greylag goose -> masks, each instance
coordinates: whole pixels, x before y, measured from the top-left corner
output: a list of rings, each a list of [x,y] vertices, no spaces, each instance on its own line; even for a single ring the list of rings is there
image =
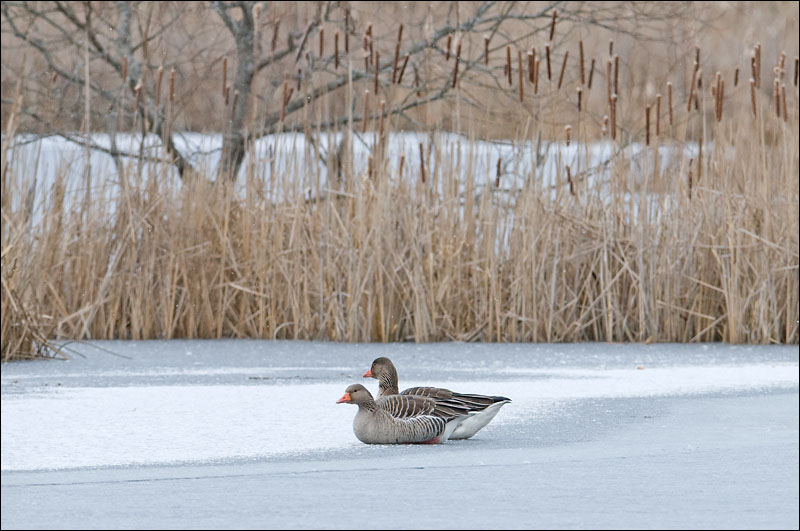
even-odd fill
[[[364,373],[363,377],[371,377],[379,380],[379,401],[392,396],[418,396],[431,398],[442,408],[447,407],[470,413],[455,429],[451,435],[450,439],[465,439],[471,437],[490,422],[498,412],[501,407],[511,401],[508,397],[457,393],[447,389],[432,387],[415,387],[399,392],[397,371],[391,360],[385,357],[379,357],[373,361],[371,368]]]
[[[354,419],[353,428],[356,437],[361,441],[368,444],[385,444],[418,443],[434,444],[446,441],[455,429],[467,416],[462,415],[438,416],[431,414],[435,405],[423,397],[414,397],[408,396],[409,400],[389,400],[380,405],[374,400],[370,392],[361,384],[354,384],[349,386],[337,403],[352,403],[358,405],[358,411]],[[398,414],[392,414],[395,407]]]

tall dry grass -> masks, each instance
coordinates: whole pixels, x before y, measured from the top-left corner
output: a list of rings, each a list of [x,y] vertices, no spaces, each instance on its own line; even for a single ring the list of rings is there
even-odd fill
[[[594,169],[557,164],[557,186],[550,187],[540,163],[516,185],[499,162],[496,176],[477,172],[481,154],[475,132],[462,138],[472,154],[462,159],[433,135],[419,149],[420,158],[388,159],[385,142],[398,123],[377,113],[398,104],[401,89],[387,89],[380,97],[360,98],[374,78],[348,86],[348,99],[373,110],[366,132],[379,138],[366,161],[356,158],[350,140],[338,161],[328,158],[330,176],[341,163],[341,180],[309,191],[301,184],[314,181],[288,163],[286,173],[275,174],[278,154],[248,157],[244,193],[199,178],[180,184],[155,160],[127,162],[114,177],[120,184],[113,201],[67,198],[69,167],[62,168],[35,223],[26,196],[28,188],[12,165],[14,131],[3,137],[2,224],[3,358],[24,354],[44,336],[19,331],[32,312],[51,327],[47,338],[284,338],[347,341],[722,341],[736,343],[797,343],[800,314],[798,263],[798,91],[788,67],[784,76],[788,104],[777,115],[768,80],[771,64],[761,66],[765,89],[752,92],[747,82],[714,84],[711,71],[705,71],[705,85],[696,87],[701,68],[682,73],[692,86],[675,93],[665,82],[657,91],[670,95],[664,107],[618,77],[619,67],[603,81],[603,67],[596,68],[594,87],[577,80],[578,64],[573,73],[559,90],[563,75],[517,76],[524,84],[536,78],[539,89],[522,92],[498,73],[497,100],[503,108],[463,109],[458,95],[447,116],[425,118],[434,129],[451,124],[504,112],[528,117],[511,135],[517,146],[563,135],[566,121],[571,141],[585,149],[598,130],[617,147],[601,187],[586,176]],[[316,126],[331,111],[325,101],[306,110],[307,138],[317,140],[327,133]],[[672,146],[680,153],[662,172],[658,163],[658,147]],[[551,101],[567,111],[552,121],[534,120]],[[627,147],[648,138],[650,146],[634,155]],[[314,152],[305,151],[305,168],[320,164]],[[685,151],[689,139],[698,139],[699,154]],[[157,177],[142,182],[142,163]],[[356,136],[362,124],[354,124],[342,134]],[[447,65],[455,83],[458,67]],[[728,65],[724,75],[732,77],[735,65]],[[583,96],[578,109],[575,85]]]

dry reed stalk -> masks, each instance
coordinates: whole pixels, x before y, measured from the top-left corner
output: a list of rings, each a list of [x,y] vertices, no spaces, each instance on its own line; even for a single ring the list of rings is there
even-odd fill
[[[673,118],[673,100],[672,93],[673,95],[672,83],[668,82],[667,84],[668,94],[669,120],[670,127],[674,124]]]
[[[461,49],[461,42],[459,42],[457,48],[455,62],[453,80],[452,88],[455,90],[458,77],[458,70],[460,61]]]
[[[590,90],[592,86],[593,74],[595,67],[595,60],[593,57],[591,61],[589,76],[588,81],[588,87]]]
[[[612,59],[607,59],[607,67],[606,71],[607,77],[607,96],[610,105],[611,98],[614,93],[613,91],[612,82],[613,66]]]
[[[499,157],[498,158],[496,166],[496,170],[495,189],[499,189],[500,183],[501,174],[502,166],[502,159],[503,158]]]
[[[489,46],[490,38],[488,35],[484,35],[484,50],[485,66],[487,66],[488,68],[489,62]]]
[[[703,160],[703,138],[701,137],[698,141],[698,160],[697,179],[698,184],[702,178]]]
[[[362,133],[363,135],[366,131],[368,116],[368,109],[369,91],[365,89],[364,96],[364,102],[362,116]]]
[[[169,100],[170,104],[174,104],[174,99],[175,77],[175,69],[173,66],[170,71],[169,78]]]
[[[527,52],[528,68],[528,80],[530,84],[534,83],[535,52],[535,50]]]
[[[507,53],[506,70],[509,87],[513,84],[512,78],[511,61],[511,46],[507,44]]]
[[[158,108],[160,104],[160,100],[161,88],[163,77],[163,65],[160,65],[157,71],[156,83],[155,92],[155,106]]]
[[[384,138],[384,127],[385,109],[386,101],[381,99],[380,110],[379,135],[379,139],[380,138],[382,142]]]
[[[338,71],[339,65],[339,33],[340,32],[336,31],[334,37],[334,53],[335,69],[337,69]]]
[[[524,85],[523,81],[524,71],[522,63],[522,51],[518,49],[518,72],[519,90],[519,94],[520,102],[523,103],[524,101]]]
[[[401,155],[399,163],[398,175],[402,180],[404,166],[405,162],[405,153],[401,154]]]
[[[610,113],[611,115],[611,134],[612,140],[616,140],[616,111],[617,95],[613,94],[611,97]]]
[[[370,59],[370,55],[368,50],[367,37],[365,36],[363,40],[363,49],[364,65],[364,69],[366,75],[369,71]]]
[[[449,61],[451,51],[452,39],[452,34],[448,34],[447,39],[446,50],[445,57],[446,61]]]
[[[569,51],[566,51],[564,57],[559,77],[557,88],[559,91],[561,87],[566,66],[569,53]]]
[[[699,66],[700,62],[700,50],[701,52],[699,45],[695,45],[696,56],[695,57],[695,61]]]
[[[567,147],[570,145],[571,141],[571,132],[572,128],[570,124],[565,126],[566,145]]]
[[[396,44],[395,54],[394,56],[392,72],[392,84],[396,84],[396,80],[398,69],[398,64],[400,48],[400,44],[399,40]]]
[[[689,92],[689,96],[687,104],[687,112],[691,112],[691,107],[692,101],[694,94],[694,89],[697,78],[698,68],[699,64],[695,61],[693,70],[692,79],[690,85]]]
[[[402,81],[403,75],[409,60],[410,54],[406,52],[403,64],[399,74],[397,83],[401,85]]]
[[[226,97],[227,85],[227,57],[223,57],[223,71],[222,78],[221,95],[224,99]]]
[[[738,66],[735,70],[734,77],[734,88],[736,88],[738,86],[739,70]]]
[[[581,113],[582,109],[582,87],[578,85],[577,90],[577,100],[578,112]]]
[[[781,88],[781,95],[784,121],[788,123],[788,114],[786,98],[786,85],[782,83]]]
[[[279,29],[281,21],[279,18],[275,25],[271,42],[271,51],[274,52],[276,48],[278,36],[279,34]]]
[[[615,54],[614,59],[614,94],[619,94],[618,86],[619,70],[619,56]]]
[[[650,109],[651,109],[650,105],[647,105],[645,114],[646,116],[646,146],[650,146]]]
[[[319,56],[320,58],[324,57],[324,28],[320,28],[319,33]]]
[[[556,23],[557,15],[557,11],[555,8],[553,11],[551,26],[549,40],[553,41]]]
[[[380,56],[378,51],[375,51],[375,71],[374,88],[374,92],[377,97],[378,94],[379,83],[380,63]]]
[[[780,88],[780,83],[777,77],[774,81],[774,96],[775,104],[776,115],[780,120],[781,114]]]
[[[756,83],[754,78],[750,78],[750,85],[751,101],[753,116],[755,117],[757,116],[756,103]]]
[[[127,78],[128,63],[128,59],[126,55],[125,57],[122,58],[121,72],[122,70],[121,76],[124,84],[126,82]],[[54,72],[55,76],[56,72]]]
[[[662,97],[660,93],[657,93],[656,98],[656,126],[655,133],[658,138],[660,135],[660,127],[661,101]]]
[[[423,144],[420,141],[419,145],[420,163],[420,168],[421,182],[424,184],[426,181],[425,165]]]
[[[375,53],[373,43],[372,23],[369,23],[366,30],[365,34],[368,38],[368,46],[370,58],[370,63],[372,63],[374,56],[375,58]]]
[[[579,42],[579,55],[580,67],[581,85],[585,85],[585,80],[584,57],[584,50],[582,38]]]
[[[547,69],[548,77],[548,81],[552,81],[551,68],[550,52],[550,48],[549,44],[545,44],[546,55]]]

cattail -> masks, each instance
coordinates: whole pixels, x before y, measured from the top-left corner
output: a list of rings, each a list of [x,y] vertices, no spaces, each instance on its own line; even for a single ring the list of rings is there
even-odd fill
[[[566,65],[569,53],[570,52],[566,51],[564,57],[559,77],[558,86],[556,87],[560,90],[562,83]]]
[[[399,163],[398,175],[401,179],[402,178],[404,165],[405,161],[405,156],[406,155],[402,154],[401,155]]]
[[[320,28],[319,33],[319,57],[324,57],[324,28]]]
[[[381,109],[380,111],[379,134],[379,138],[383,139],[384,135],[384,128],[385,108],[386,101],[381,99],[381,104],[380,105]]]
[[[232,101],[231,112],[231,121],[233,121],[235,115],[235,111],[239,95],[239,91],[238,90],[234,90],[233,103]]]
[[[577,94],[578,110],[579,114],[582,110],[582,87],[578,85],[577,90]]]
[[[796,56],[794,60],[794,86],[798,86],[798,73],[800,66],[800,57]]]
[[[571,174],[571,170],[569,165],[567,165],[566,168],[567,178],[569,186],[570,194],[574,197],[576,197],[576,193],[574,183]]]
[[[691,106],[692,100],[694,93],[694,89],[697,77],[698,69],[698,63],[695,61],[692,78],[690,85],[689,97],[687,105],[687,112],[691,112]]]
[[[452,34],[448,34],[447,39],[446,51],[446,55],[445,57],[446,61],[449,61],[451,48]]]
[[[362,116],[362,135],[366,132],[367,123],[368,119],[368,109],[369,91],[365,89],[364,96],[364,100]]]
[[[698,69],[697,76],[697,84],[696,88],[697,90],[694,94],[694,100],[695,110],[699,110],[699,99],[698,94],[702,88],[702,69]]]
[[[610,103],[611,97],[614,93],[612,89],[612,76],[613,72],[612,59],[607,59],[607,87],[608,99]]]
[[[750,80],[751,98],[752,109],[754,117],[757,115],[756,108],[756,92],[755,79],[751,78]]]
[[[700,49],[699,45],[696,45],[695,47],[696,53],[695,61],[699,66],[700,62]]]
[[[738,85],[739,69],[738,66],[735,70],[734,79],[734,87],[735,89]]]
[[[522,51],[518,49],[518,69],[519,91],[519,95],[521,104],[524,100],[524,87],[523,78],[524,74],[522,62]]]
[[[402,23],[401,22],[398,29],[398,34],[397,41],[399,44],[402,40],[402,37],[404,28],[404,24]]]
[[[583,42],[581,39],[579,42],[580,76],[581,74],[581,85],[585,85],[585,81],[584,60],[584,53]]]
[[[650,144],[650,105],[646,105],[646,145],[649,146]]]
[[[528,66],[528,80],[530,84],[534,84],[534,75],[535,57],[534,55],[536,51],[532,49],[532,51],[527,52]]]
[[[703,141],[702,136],[698,141],[698,160],[697,179],[697,183],[702,179],[703,159]]]
[[[380,65],[379,58],[380,58],[378,50],[375,53],[375,69],[374,92],[377,97],[378,93],[379,79]]]
[[[784,121],[788,123],[788,113],[786,99],[786,88],[785,84],[781,84],[781,96],[782,100],[783,112]]]
[[[724,98],[725,86],[724,79],[720,82],[719,95],[719,114],[718,121],[721,121],[723,114],[724,106],[723,108],[724,102]]]
[[[484,46],[485,64],[488,68],[489,62],[489,46],[490,38],[488,35],[484,35]]]
[[[656,128],[655,132],[657,137],[661,136],[660,135],[660,111],[662,95],[659,92],[656,96]]]
[[[667,82],[668,94],[669,119],[670,126],[674,125],[673,124],[673,100],[672,96],[673,92],[672,87],[672,82]]]
[[[392,77],[392,84],[396,84],[396,78],[397,74],[400,46],[399,40],[396,44],[396,48],[393,62]]]
[[[496,168],[495,188],[499,188],[502,169],[502,158],[498,157]]]
[[[339,33],[340,32],[336,31],[334,37],[334,53],[335,69],[339,69]]]
[[[690,160],[688,166],[688,174],[687,178],[688,190],[688,198],[691,199],[693,181],[692,176],[692,168],[693,158],[690,158]]]
[[[593,58],[591,62],[590,69],[590,71],[588,81],[588,88],[591,89],[592,85],[593,74],[595,65],[595,59]]]
[[[226,86],[224,98],[224,102],[226,107],[228,106],[229,102],[230,86]]]
[[[155,106],[158,107],[160,103],[160,97],[161,87],[163,75],[163,65],[160,65],[157,71],[157,77],[155,93]]]
[[[424,184],[426,180],[424,154],[423,145],[420,141],[419,146],[420,160],[420,164],[421,182]]]
[[[225,98],[226,91],[227,87],[227,57],[223,57],[223,64],[222,87],[222,97]]]
[[[174,91],[175,73],[175,69],[173,66],[170,71],[169,78],[169,100],[170,104],[174,103]]]
[[[507,45],[507,56],[506,69],[508,81],[509,86],[511,86],[513,82],[512,81],[511,58],[511,49],[510,45]]]
[[[372,155],[368,155],[368,168],[367,175],[371,178],[373,177],[374,173],[374,159]]]
[[[276,23],[273,31],[273,35],[271,43],[271,51],[274,52],[276,48],[277,41],[279,33],[280,21],[281,23],[280,18]]]
[[[557,11],[555,8],[553,11],[549,40],[552,41],[554,37],[555,25],[556,25]]]
[[[454,71],[452,88],[455,89],[457,81],[461,50],[461,42],[459,42],[457,48],[456,54]]]
[[[547,69],[548,77],[548,81],[552,81],[551,70],[550,52],[550,48],[549,44],[546,44],[545,47],[546,51]]]
[[[401,84],[404,72],[408,63],[410,55],[411,54],[407,53],[406,52],[404,61],[401,69],[399,74],[397,84]]]
[[[755,44],[754,63],[755,76],[756,84],[756,88],[761,89],[761,77],[760,73],[761,69],[761,47],[760,43]]]
[[[613,55],[614,40],[610,38],[609,43],[609,57],[612,57]]]
[[[781,115],[780,94],[780,84],[778,79],[776,78],[774,81],[775,106],[776,110],[776,114],[779,119]]]
[[[534,94],[538,94],[538,89],[539,69],[540,61],[538,58],[534,58]]]
[[[779,64],[781,72],[781,76],[783,76],[785,72],[785,68],[786,52],[782,51],[780,55],[780,59]]]
[[[122,63],[121,68],[122,72],[122,76],[123,83],[127,81],[128,60],[127,56],[122,58]]]
[[[611,113],[610,111],[611,117],[611,132],[612,140],[616,140],[616,111],[617,95],[613,94],[611,97]]]
[[[619,70],[619,56],[615,54],[614,59],[614,94],[619,94],[618,86]]]
[[[301,88],[302,78],[303,80],[302,72],[301,68],[298,68],[297,73],[297,79],[296,88],[298,92],[299,92]]]
[[[345,53],[349,55],[349,20],[350,18],[349,7],[345,7],[345,12],[344,38]]]
[[[421,94],[419,80],[418,67],[417,69],[416,63],[413,67],[414,69],[414,85],[417,90],[416,91],[417,97],[421,97],[422,95]]]
[[[716,88],[714,92],[715,94],[715,112],[718,123],[721,119],[721,72],[718,71],[716,75]]]
[[[565,128],[566,142],[566,146],[569,146],[571,142],[571,129],[572,131],[571,125],[566,125]]]
[[[283,122],[285,118],[285,113],[288,97],[288,76],[284,76],[282,99],[282,104],[280,117],[280,121]]]

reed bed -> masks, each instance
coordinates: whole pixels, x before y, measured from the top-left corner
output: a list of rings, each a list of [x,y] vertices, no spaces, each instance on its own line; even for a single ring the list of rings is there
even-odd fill
[[[399,159],[388,156],[387,144],[399,119],[388,114],[401,96],[380,85],[380,76],[401,80],[405,70],[398,38],[390,68],[349,86],[348,100],[370,120],[321,128],[327,103],[309,107],[305,115],[307,145],[316,146],[328,134],[343,138],[338,155],[322,159],[318,151],[257,153],[252,144],[237,187],[229,180],[192,179],[181,182],[159,157],[126,161],[114,175],[95,175],[92,193],[72,194],[69,166],[60,167],[54,183],[34,205],[26,172],[13,164],[17,138],[11,127],[3,138],[2,223],[2,326],[3,360],[28,354],[49,338],[263,338],[347,341],[589,341],[797,343],[800,312],[798,261],[798,91],[784,71],[776,70],[775,93],[758,87],[769,68],[751,63],[753,81],[725,85],[723,75],[707,73],[704,87],[698,51],[685,91],[672,90],[686,83],[676,78],[658,89],[658,98],[635,97],[620,76],[620,56],[611,53],[585,76],[583,47],[571,64],[562,52],[558,77],[551,75],[551,47],[544,45],[547,77],[521,71],[526,63],[538,69],[538,56],[526,50],[496,50],[496,89],[507,112],[532,113],[544,102],[572,110],[553,121],[530,120],[509,141],[520,149],[558,135],[585,151],[598,136],[614,144],[613,155],[596,168],[565,158],[547,169],[538,158],[525,166],[516,158],[486,162],[475,132],[462,135],[466,158],[432,133],[444,123],[461,123],[459,100],[419,146]],[[456,63],[445,66],[455,88],[460,77],[461,42],[453,41]],[[352,146],[370,136],[366,161]],[[591,76],[600,76],[607,60],[607,79],[591,88]],[[664,165],[660,147],[680,153]],[[284,84],[280,112],[283,117],[289,88]],[[349,61],[338,47],[336,35],[336,61]],[[554,10],[550,40],[558,29]]]

